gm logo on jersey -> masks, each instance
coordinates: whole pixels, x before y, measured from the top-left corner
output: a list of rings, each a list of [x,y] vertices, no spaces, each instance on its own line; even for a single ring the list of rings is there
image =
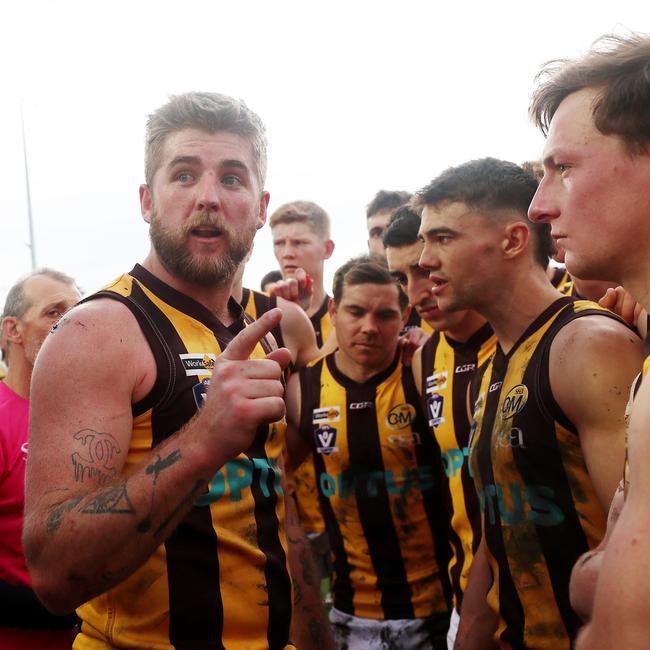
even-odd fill
[[[314,433],[317,452],[322,454],[329,455],[338,450],[336,446],[337,433],[337,429],[326,424],[319,427]]]
[[[427,378],[426,383],[426,393],[433,393],[438,391],[443,390],[447,387],[448,379],[448,371],[443,371],[441,372],[435,373]]]
[[[317,409],[313,409],[313,423],[326,422],[336,422],[340,421],[341,410],[340,406],[327,406]]]
[[[187,376],[191,376],[210,375],[214,367],[216,359],[216,354],[212,353],[186,353],[179,355],[184,369]]]
[[[386,418],[386,422],[391,429],[398,430],[403,429],[409,426],[415,417],[416,414],[415,409],[411,404],[400,404],[391,408]]]
[[[518,384],[509,390],[503,401],[501,409],[503,419],[507,419],[511,418],[522,410],[527,402],[528,394],[528,389],[526,385],[522,384]]]

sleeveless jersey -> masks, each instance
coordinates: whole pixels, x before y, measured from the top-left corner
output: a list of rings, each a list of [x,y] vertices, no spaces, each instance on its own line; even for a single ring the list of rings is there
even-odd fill
[[[338,371],[333,353],[312,363],[299,374],[302,395],[300,431],[310,443],[316,466],[319,496],[334,557],[334,607],[345,613],[369,619],[407,619],[435,615],[448,616],[451,594],[446,569],[450,554],[448,536],[449,516],[440,499],[442,472],[438,446],[428,431],[410,368],[403,367],[398,354],[387,369],[362,384],[354,382]]]
[[[277,649],[290,648],[288,637],[291,619],[292,587],[287,564],[282,479],[280,465],[286,425],[284,421],[260,427],[251,448],[225,464],[214,476],[183,521],[143,565],[122,583],[78,608],[82,628],[74,643],[75,650],[116,647],[146,648]],[[109,297],[118,300],[134,313],[156,359],[157,375],[153,390],[141,401],[133,406],[133,431],[124,471],[142,461],[151,450],[179,429],[194,415],[204,399],[214,361],[245,322],[240,308],[234,300],[230,301],[231,314],[239,310],[240,316],[231,327],[225,327],[205,307],[167,285],[137,264],[133,270],[89,299]],[[270,346],[258,344],[251,357],[264,357]]]
[[[328,308],[330,297],[326,295],[324,300],[317,312],[310,317],[310,320],[315,331],[318,348],[321,348],[330,335],[333,329],[333,325],[329,313]]]
[[[470,418],[468,411],[468,389],[478,367],[482,366],[492,355],[496,348],[496,339],[489,324],[485,324],[464,343],[454,341],[441,332],[435,332],[422,348],[422,392],[428,423],[438,443],[447,480],[443,485],[446,500],[451,507],[451,527],[450,536],[452,556],[449,566],[449,575],[453,589],[455,608],[459,611],[474,554],[480,541],[481,527],[479,506],[474,483],[468,466],[469,448]]]
[[[613,313],[591,302],[562,297],[550,305],[526,330],[506,356],[499,346],[483,374],[475,406],[470,462],[479,497],[487,556],[495,577],[487,598],[490,607],[500,616],[496,637],[503,648],[569,649],[582,623],[569,605],[569,578],[574,564],[581,555],[597,545],[605,533],[606,515],[591,484],[576,428],[559,407],[552,394],[549,376],[549,353],[552,341],[560,329],[576,318],[594,314],[619,319]]]

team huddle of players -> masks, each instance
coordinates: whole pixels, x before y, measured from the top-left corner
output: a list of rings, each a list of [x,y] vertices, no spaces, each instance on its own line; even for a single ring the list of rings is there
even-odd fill
[[[143,647],[167,648],[540,649],[646,648],[650,509],[643,465],[650,453],[644,430],[650,416],[643,356],[650,282],[650,39],[636,36],[602,39],[584,59],[548,66],[533,96],[530,114],[548,138],[540,164],[481,158],[448,169],[415,193],[380,191],[367,208],[368,255],[350,260],[335,272],[331,298],[323,287],[323,265],[333,252],[328,213],[310,201],[295,201],[276,208],[268,219],[281,275],[259,292],[241,286],[255,231],[264,224],[269,196],[264,190],[266,143],[260,119],[241,102],[206,92],[177,96],[149,117],[144,184],[140,189],[142,216],[149,224],[152,247],[147,259],[63,316],[46,341],[42,322],[55,322],[64,308],[42,312],[39,332],[29,327],[47,292],[74,303],[68,276],[37,273],[11,291],[3,317],[3,343],[9,362],[0,408],[21,414],[21,425],[3,426],[2,436],[26,444],[26,398],[31,399],[29,451],[25,489],[24,550],[35,594],[55,614],[78,609],[74,648]],[[326,615],[319,589],[331,576],[331,601]],[[17,595],[11,578],[0,574],[3,591]],[[10,467],[16,485],[27,448],[21,448],[20,463]],[[552,258],[565,260],[567,269],[549,265]],[[14,539],[23,523],[13,518]]]

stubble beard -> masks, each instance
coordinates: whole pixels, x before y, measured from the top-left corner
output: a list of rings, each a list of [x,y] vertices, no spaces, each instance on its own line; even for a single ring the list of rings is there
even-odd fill
[[[150,236],[152,244],[162,264],[170,274],[184,281],[204,287],[221,286],[231,281],[236,271],[251,249],[256,230],[254,226],[244,226],[236,233],[225,227],[221,219],[216,219],[208,213],[203,213],[194,217],[179,230],[174,230],[164,225],[158,217],[157,211],[153,211],[150,225]],[[191,230],[199,226],[217,227],[226,241],[226,248],[221,254],[211,256],[192,253],[187,246],[187,239]]]

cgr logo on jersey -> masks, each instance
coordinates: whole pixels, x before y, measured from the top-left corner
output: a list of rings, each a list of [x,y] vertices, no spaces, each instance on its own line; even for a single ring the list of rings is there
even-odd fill
[[[528,394],[528,389],[526,385],[522,384],[519,384],[510,389],[503,401],[501,409],[503,419],[507,419],[511,418],[522,410],[527,402]]]
[[[501,388],[503,382],[501,381],[499,381],[494,383],[489,386],[489,391],[487,392],[491,393]]]
[[[432,393],[437,391],[444,390],[447,386],[448,378],[448,374],[447,370],[442,372],[439,372],[427,377],[426,384],[426,393]]]
[[[410,404],[405,403],[392,407],[387,416],[386,421],[389,427],[394,430],[398,430],[403,429],[409,426],[416,415],[415,408]]]
[[[373,408],[373,402],[367,401],[366,402],[362,402],[350,403],[349,408],[351,410],[359,410]]]
[[[427,401],[428,415],[429,416],[428,421],[430,426],[436,427],[444,423],[445,419],[442,415],[443,411],[444,399],[442,395],[435,393],[430,396]]]
[[[340,421],[340,415],[341,411],[340,406],[327,406],[313,410],[313,423],[326,422],[336,422]]]
[[[216,357],[215,353],[187,353],[179,355],[184,369],[187,376],[192,376],[209,375],[214,368]]]
[[[456,365],[455,372],[457,374],[473,371],[476,369],[476,364],[472,363],[467,363],[469,364],[465,364],[457,366]]]
[[[338,450],[336,446],[337,429],[326,424],[319,427],[314,433],[317,452],[322,454],[329,455]]]

